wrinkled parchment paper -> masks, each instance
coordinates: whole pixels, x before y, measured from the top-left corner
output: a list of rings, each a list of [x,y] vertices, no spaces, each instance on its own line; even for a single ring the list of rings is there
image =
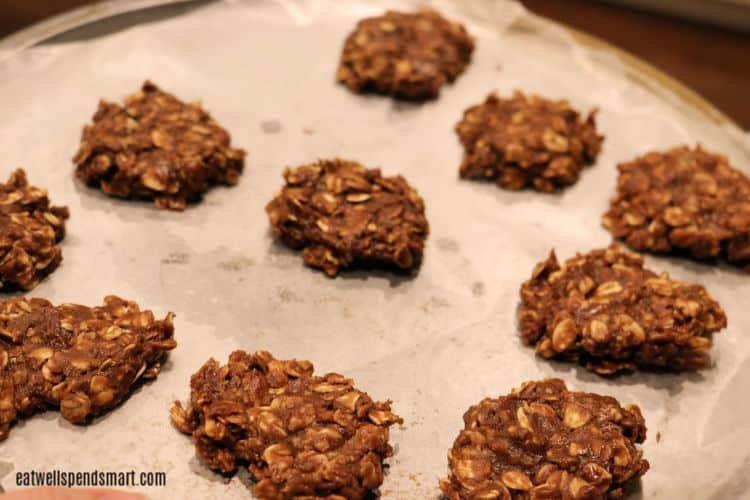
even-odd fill
[[[563,378],[571,388],[608,394],[641,407],[650,428],[644,454],[652,465],[633,498],[662,499],[722,499],[747,497],[750,486],[750,360],[750,276],[732,268],[647,256],[648,267],[705,285],[727,310],[730,326],[714,338],[714,368],[693,374],[636,374],[609,380],[572,365],[541,360],[518,340],[515,317],[519,285],[554,246],[561,258],[611,242],[599,221],[615,188],[616,163],[650,150],[697,142],[728,155],[737,167],[750,170],[749,147],[734,128],[717,126],[653,82],[632,76],[612,55],[579,47],[561,29],[517,26],[526,16],[517,5],[503,1],[438,3],[445,14],[465,22],[478,41],[470,68],[434,102],[411,104],[353,94],[333,81],[341,44],[357,18],[381,12],[385,3],[281,0],[198,3],[127,16],[74,32],[5,60],[0,67],[0,125],[2,177],[21,164],[34,184],[48,187],[53,201],[71,208],[62,266],[29,295],[61,301],[95,305],[109,292],[133,299],[160,314],[175,311],[177,345],[157,381],[144,385],[116,410],[85,427],[71,425],[52,411],[18,423],[0,449],[1,485],[15,490],[15,472],[35,470],[167,471],[167,488],[140,488],[152,498],[248,498],[248,473],[228,479],[208,471],[195,457],[192,441],[171,427],[168,412],[173,400],[189,398],[189,377],[211,356],[223,362],[233,349],[270,350],[276,357],[312,359],[318,372],[339,371],[377,399],[392,399],[405,424],[391,433],[396,452],[381,490],[382,499],[437,499],[437,480],[448,472],[446,454],[462,425],[463,411],[484,397],[505,394],[523,381],[552,376]],[[118,101],[137,89],[146,77],[186,100],[199,100],[250,154],[239,186],[213,189],[202,202],[181,213],[156,210],[148,203],[119,201],[74,182],[72,161],[82,127],[90,118],[100,97]],[[282,168],[336,155],[383,167],[385,174],[403,173],[425,198],[431,229],[424,263],[417,276],[400,277],[385,273],[345,272],[335,280],[304,267],[300,255],[272,241],[263,207],[281,185]],[[577,184],[558,195],[503,191],[491,184],[458,180],[457,172],[462,152],[452,128],[467,106],[480,102],[491,89],[506,95],[516,88],[571,100],[580,109],[600,108],[599,125],[606,138],[602,155]],[[390,2],[409,9],[409,2]]]

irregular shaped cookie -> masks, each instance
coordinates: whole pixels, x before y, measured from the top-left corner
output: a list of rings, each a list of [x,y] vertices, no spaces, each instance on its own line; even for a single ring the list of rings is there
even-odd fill
[[[389,439],[389,426],[403,421],[390,410],[390,402],[375,402],[365,393],[354,388],[352,380],[335,373],[313,376],[313,365],[308,361],[279,361],[263,350],[252,354],[235,350],[224,367],[211,358],[191,379],[191,402],[186,410],[177,401],[172,409],[172,421],[179,430],[193,436],[198,455],[206,465],[225,474],[234,472],[239,464],[247,464],[256,482],[253,491],[258,498],[271,500],[293,498],[362,499],[383,482],[382,461],[393,454]]]
[[[584,166],[594,162],[600,150],[603,137],[597,134],[595,119],[596,111],[591,111],[584,122],[566,100],[553,101],[534,95],[527,96],[520,92],[515,92],[512,98],[505,99],[491,93],[483,103],[467,109],[455,129],[465,150],[459,174],[464,178],[494,180],[503,188],[517,190],[530,186],[540,192],[551,192],[576,182]]]
[[[46,190],[29,185],[24,169],[17,169],[10,176],[6,184],[0,183],[0,288],[10,285],[26,290],[32,289],[46,276],[53,272],[59,265],[62,260],[62,252],[57,243],[65,236],[65,221],[69,216],[68,208],[64,206],[52,206]]]
[[[92,308],[73,304],[55,306],[43,299],[13,298],[0,302],[0,440],[7,438],[11,425],[16,419],[29,416],[35,412],[59,408],[64,418],[76,424],[84,424],[92,417],[106,413],[126,398],[138,380],[157,378],[164,355],[176,346],[173,336],[173,314],[169,313],[164,320],[157,320],[151,311],[141,311],[136,303],[107,295],[102,306]]]
[[[429,231],[422,199],[403,177],[382,177],[379,169],[367,169],[353,161],[334,159],[284,170],[286,184],[266,208],[274,235],[293,248],[303,248],[303,259],[309,266],[322,269],[330,276],[335,276],[340,269],[355,264],[394,266],[404,270],[414,269],[421,263],[425,240]]]
[[[88,185],[98,187],[105,193],[122,198],[153,199],[158,208],[183,210],[188,202],[197,201],[213,184],[236,185],[244,166],[245,151],[230,147],[230,135],[198,104],[186,104],[147,81],[140,91],[126,98],[124,105],[101,101],[92,123],[84,127],[80,147],[74,159],[77,177]]]
[[[542,381],[527,382],[510,394],[494,399],[487,398],[464,413],[465,429],[460,433],[448,455],[450,475],[439,484],[449,500],[494,499],[498,500],[523,499],[563,499],[590,500],[624,498],[624,486],[648,472],[649,465],[636,445],[646,439],[646,426],[639,407],[633,404],[623,408],[614,398],[590,393],[568,391],[561,379],[547,379]]]
[[[345,41],[337,74],[337,78],[355,92],[373,92],[390,95],[399,98],[419,100],[437,97],[443,84],[454,81],[466,68],[474,48],[474,41],[461,24],[449,22],[434,10],[424,9],[413,13],[390,11],[381,16],[363,19]]]
[[[603,223],[615,237],[623,240],[634,249],[662,253],[685,254],[697,259],[723,258],[750,271],[750,178],[730,165],[726,157],[711,153],[701,148],[678,147],[665,152],[651,152],[632,161],[618,165],[619,175],[616,195],[611,201],[610,210],[603,216]]]
[[[712,344],[712,334],[724,328],[727,323],[724,311],[702,286],[673,280],[665,273],[659,275],[644,267],[643,257],[626,251],[616,244],[606,249],[580,254],[560,265],[553,251],[547,260],[536,265],[531,278],[522,285],[519,318],[521,334],[525,344],[536,344],[536,352],[543,357],[577,362],[602,375],[643,367],[673,370],[694,370],[710,366],[709,350]]]

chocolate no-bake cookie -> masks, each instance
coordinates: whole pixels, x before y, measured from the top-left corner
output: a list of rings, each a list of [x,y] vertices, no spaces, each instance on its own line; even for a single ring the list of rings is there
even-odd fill
[[[313,376],[313,365],[308,361],[280,361],[263,351],[252,354],[235,350],[224,367],[211,358],[191,379],[191,402],[186,410],[177,401],[171,411],[173,423],[180,431],[192,435],[199,456],[206,465],[225,474],[234,472],[240,464],[247,465],[256,482],[253,491],[260,499],[271,500],[295,498],[361,499],[383,482],[382,461],[393,454],[389,439],[389,426],[402,421],[390,410],[390,402],[375,402],[365,393],[354,388],[352,380],[335,373]]]
[[[731,166],[726,157],[711,153],[701,148],[678,147],[665,152],[651,152],[632,161],[620,164],[616,196],[612,199],[610,208],[603,218],[603,223],[615,237],[624,240],[631,248],[659,253],[678,253],[701,259],[723,258],[750,271],[750,178]]]
[[[464,70],[470,59],[474,46],[474,41],[461,24],[450,22],[433,10],[424,9],[413,13],[390,11],[381,16],[362,19],[345,41],[337,74],[337,78],[355,92],[375,92],[405,99],[422,100],[436,97],[444,83],[454,81]]]
[[[284,170],[286,184],[266,208],[274,235],[293,248],[303,248],[303,259],[309,266],[322,269],[330,276],[335,276],[339,270],[354,263],[393,266],[407,271],[420,265],[429,228],[425,217],[423,200],[402,176],[383,177],[378,169],[367,169],[356,162],[334,159]]]
[[[673,370],[694,370],[708,367],[710,363],[709,351],[712,344],[712,334],[727,326],[726,316],[719,304],[711,298],[703,286],[673,280],[665,273],[658,275],[644,267],[644,259],[639,255],[625,251],[617,244],[605,249],[595,250],[568,260],[561,267],[553,251],[547,260],[537,264],[530,279],[521,286],[522,303],[519,312],[520,331],[525,344],[535,344],[537,353],[543,357],[578,362],[597,373],[604,375],[640,367]]]
[[[124,105],[101,101],[92,123],[84,127],[80,147],[74,159],[77,177],[88,185],[99,187],[105,193],[123,198],[154,199],[156,207],[179,210],[185,209],[187,202],[197,201],[210,186],[218,184],[235,185],[244,166],[245,151],[230,147],[230,135],[197,103],[183,103],[172,95],[162,91],[150,82],[146,82],[140,91],[126,98]]]
[[[650,466],[636,445],[646,439],[646,425],[637,405],[622,407],[615,398],[589,393],[568,391],[563,381],[558,379],[547,379],[539,382],[528,382],[508,395],[494,399],[487,398],[469,409],[464,415],[465,429],[461,431],[448,455],[450,475],[439,484],[449,500],[495,499],[499,500],[522,499],[539,500],[545,499],[595,500],[624,498],[626,485],[646,473]]]
[[[137,304],[107,295],[102,306],[92,308],[73,304],[55,306],[43,299],[13,298],[0,302],[0,440],[7,438],[11,425],[15,420],[43,410],[59,408],[64,418],[76,424],[86,423],[91,417],[105,413],[121,402],[139,379],[152,379],[156,377],[166,353],[177,345],[173,338],[172,312],[162,320],[155,319],[152,311],[140,311]]]
[[[46,190],[29,185],[24,169],[17,169],[10,176],[6,184],[0,183],[0,289],[9,286],[29,290],[35,287],[41,279],[53,272],[62,260],[62,252],[57,243],[65,236],[65,221],[69,216],[68,208],[63,206],[52,206]]]
[[[517,190],[530,186],[540,192],[551,192],[576,182],[584,166],[594,162],[600,150],[603,137],[597,134],[594,110],[584,121],[566,100],[553,101],[537,96],[515,92],[512,98],[505,99],[491,93],[482,104],[468,108],[455,128],[465,151],[460,170],[461,177],[476,179],[494,180],[503,188]]]

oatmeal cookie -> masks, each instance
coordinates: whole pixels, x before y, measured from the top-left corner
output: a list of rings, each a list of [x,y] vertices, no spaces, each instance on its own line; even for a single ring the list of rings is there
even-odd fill
[[[527,382],[507,396],[485,399],[464,414],[465,429],[460,433],[448,455],[450,475],[439,483],[448,500],[473,500],[477,499],[516,500],[568,499],[583,500],[619,499],[625,496],[624,487],[647,472],[649,465],[636,445],[646,440],[646,426],[640,410],[635,404],[623,407],[614,398],[591,393],[569,391],[561,379],[547,379],[542,381]]]
[[[505,99],[491,93],[482,104],[470,107],[456,126],[456,131],[465,151],[459,173],[462,178],[492,180],[505,189],[518,190],[531,186],[539,192],[551,192],[573,184],[577,181],[584,166],[594,162],[600,150],[603,137],[597,133],[595,118],[596,111],[590,112],[585,120],[564,100],[554,101],[538,96],[516,92],[511,98]]]
[[[603,217],[603,224],[615,236],[636,250],[664,253],[684,254],[700,260],[722,258],[750,272],[750,178],[730,165],[727,158],[707,151],[701,148],[678,147],[665,152],[651,152],[632,161],[618,165],[619,175],[616,195],[611,201],[610,209]]]
[[[554,253],[545,261],[537,264],[530,279],[522,285],[519,321],[523,342],[535,345],[537,353],[543,357],[577,362],[602,375],[642,368],[674,370],[693,370],[709,367],[712,335],[727,325],[726,315],[720,306],[707,292],[703,286],[673,280],[665,273],[658,275],[645,267],[642,256],[623,250],[618,244],[605,249],[594,250],[584,255],[580,254],[560,265]]]
[[[406,270],[415,269],[421,262],[426,238],[429,231],[422,199],[402,176],[383,177],[378,169],[368,169],[353,161],[334,159],[284,170],[286,184],[266,208],[274,235],[292,248],[303,249],[303,259],[310,266],[324,270],[329,276],[335,276],[341,269],[356,263],[367,265],[374,264]]]
[[[337,75],[338,80],[355,92],[373,92],[405,99],[422,100],[436,97],[444,84],[455,80],[465,69],[470,60],[474,47],[474,41],[461,24],[450,22],[434,10],[424,9],[413,13],[387,11],[384,15],[361,20],[345,42]]]
[[[53,272],[59,265],[62,260],[62,253],[58,244],[65,236],[65,221],[69,216],[68,208],[64,206],[52,206],[45,189],[29,186],[24,169],[16,169],[5,184],[0,183],[0,288],[7,286],[18,287],[24,290],[31,290],[46,276]]]
[[[0,302],[0,440],[7,438],[11,425],[16,419],[49,409],[59,409],[64,418],[80,425],[116,407],[130,392],[139,379],[155,379],[166,353],[177,345],[173,337],[173,314],[169,313],[163,321],[156,319],[151,311],[141,311],[137,304],[112,296],[106,296],[103,306],[93,307],[71,304],[54,306],[45,299],[17,297]]]
[[[171,410],[172,421],[179,430],[193,437],[198,455],[208,467],[226,474],[233,473],[240,464],[248,466],[255,481],[253,492],[259,499],[276,500],[295,498],[308,499],[362,499],[383,482],[383,460],[393,454],[389,439],[389,426],[403,421],[391,411],[390,402],[377,402],[353,386],[353,381],[335,373],[313,376],[313,365],[308,361],[278,361],[265,351],[250,353],[235,351],[230,355],[228,364],[222,366],[211,358],[191,379],[191,400],[186,410],[178,401]]]
[[[186,104],[147,81],[140,91],[126,98],[124,105],[101,101],[92,123],[84,127],[80,147],[74,159],[77,177],[89,186],[98,187],[107,194],[123,198],[153,199],[158,208],[183,210],[188,202],[197,201],[213,184],[236,185],[244,166],[245,151],[230,147],[230,135],[198,104]]]

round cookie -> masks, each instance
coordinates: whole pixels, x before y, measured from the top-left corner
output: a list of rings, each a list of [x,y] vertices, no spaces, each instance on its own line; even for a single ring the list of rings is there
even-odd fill
[[[158,208],[183,210],[188,202],[197,201],[211,186],[217,184],[236,185],[243,169],[245,152],[230,147],[230,137],[227,131],[217,124],[208,113],[195,103],[186,104],[147,81],[143,85],[141,91],[126,98],[124,105],[101,101],[92,123],[84,127],[79,149],[73,160],[76,166],[75,175],[89,186],[99,187],[105,193],[122,198],[153,199]]]
[[[221,366],[211,358],[191,379],[191,402],[186,410],[178,401],[172,409],[172,421],[179,430],[193,437],[198,455],[207,466],[226,474],[234,472],[239,464],[247,464],[255,481],[253,492],[259,499],[272,500],[284,498],[335,498],[362,499],[381,485],[383,478],[382,461],[393,454],[389,439],[389,426],[403,421],[390,410],[390,402],[375,402],[365,393],[354,388],[352,380],[334,373],[314,377],[310,361],[279,361],[263,350],[252,354],[236,350],[230,355],[228,365]]]
[[[632,161],[618,165],[619,175],[616,195],[611,201],[610,208],[603,218],[603,224],[615,237],[623,240],[634,249],[662,253],[684,254],[700,260],[722,258],[750,272],[750,178],[731,166],[727,158],[707,151],[699,147],[692,149],[682,146],[663,152],[651,152]]]
[[[720,306],[707,292],[703,286],[673,280],[665,273],[658,275],[645,267],[642,256],[624,250],[617,244],[605,249],[594,250],[584,255],[579,254],[560,265],[554,253],[545,261],[537,264],[530,279],[521,286],[521,305],[518,316],[521,335],[525,344],[535,344],[536,352],[543,357],[576,362],[601,375],[641,368],[676,370],[692,370],[709,367],[711,362],[709,354],[713,334],[727,325],[726,315]]]
[[[422,199],[402,176],[383,177],[379,169],[368,169],[353,161],[334,159],[284,170],[286,184],[266,208],[274,235],[292,248],[303,249],[303,260],[310,266],[324,270],[330,276],[335,276],[341,269],[354,264],[393,267],[403,270],[415,269],[421,263],[425,241],[429,231]]]
[[[597,134],[595,119],[596,111],[592,111],[584,121],[566,100],[553,101],[534,95],[528,96],[516,91],[508,100],[491,93],[482,104],[468,108],[455,128],[465,151],[459,174],[462,178],[492,180],[505,189],[519,190],[529,186],[541,192],[551,192],[576,183],[584,166],[594,162],[600,150],[603,137]]]
[[[65,236],[65,221],[69,216],[68,208],[63,206],[52,206],[46,190],[29,185],[24,169],[17,169],[11,175],[6,183],[0,183],[0,288],[17,287],[26,290],[32,289],[46,276],[53,272],[59,265],[62,260],[62,253],[58,244]]]
[[[634,405],[623,407],[613,398],[590,393],[568,391],[563,381],[558,379],[547,379],[542,381],[526,383],[508,395],[493,399],[488,398],[473,406],[464,415],[465,429],[461,431],[448,455],[450,476],[440,481],[440,488],[449,500],[493,499],[498,500],[523,499],[536,500],[559,499],[591,500],[623,498],[626,485],[647,472],[649,465],[636,445],[646,439],[646,426],[639,408]]]
[[[436,97],[445,82],[453,82],[466,68],[474,48],[474,41],[461,24],[450,22],[434,10],[423,9],[413,13],[387,11],[384,15],[361,20],[345,42],[337,75],[337,79],[355,92],[373,92],[405,99],[420,100]]]

